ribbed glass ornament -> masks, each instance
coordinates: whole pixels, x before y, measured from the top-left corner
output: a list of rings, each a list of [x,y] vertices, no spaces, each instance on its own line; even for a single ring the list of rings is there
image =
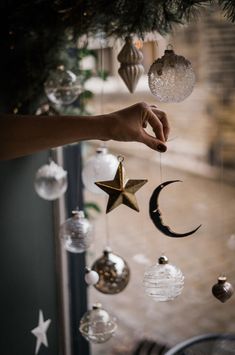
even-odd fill
[[[166,50],[164,56],[154,62],[151,66],[148,73],[148,81],[150,90],[152,94],[156,96],[159,101],[164,102],[180,102],[187,98],[192,92],[195,84],[195,75],[190,62],[182,56],[176,55],[173,50]]]
[[[67,177],[67,172],[62,167],[57,165],[52,159],[49,164],[46,164],[39,168],[35,176],[34,184],[35,190],[40,197],[46,200],[54,200],[62,196],[66,192],[68,184]]]
[[[102,308],[101,304],[94,304],[92,309],[85,313],[80,322],[79,330],[86,340],[93,343],[103,343],[108,341],[114,334],[117,328],[117,326],[115,318],[111,317],[107,311]]]
[[[161,256],[156,264],[147,269],[144,275],[143,283],[145,291],[147,295],[153,298],[153,300],[158,302],[172,300],[176,297],[180,295],[183,289],[184,283],[184,277],[180,269],[179,269],[173,265],[168,264],[168,260],[165,256]]]
[[[73,211],[73,217],[66,220],[64,224],[61,225],[60,230],[60,236],[64,244],[65,249],[70,252],[77,253],[81,253],[89,248],[93,240],[92,227],[89,221],[85,217],[83,211],[75,210],[77,211]]]
[[[106,193],[94,184],[98,181],[103,181],[112,180],[114,177],[119,163],[117,158],[113,155],[108,153],[107,148],[101,147],[96,150],[96,154],[87,160],[82,171],[82,178],[84,186],[92,193],[100,194],[104,194]]]
[[[69,105],[75,101],[78,97],[82,90],[82,88],[78,77],[74,73],[69,70],[65,70],[64,66],[60,66],[53,71],[51,71],[48,78],[44,84],[44,89],[47,96],[50,101],[55,104],[60,105]]]

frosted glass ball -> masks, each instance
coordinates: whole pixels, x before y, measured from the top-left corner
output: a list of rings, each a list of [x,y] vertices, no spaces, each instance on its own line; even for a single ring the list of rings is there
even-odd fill
[[[89,285],[95,285],[99,280],[99,275],[96,271],[89,269],[91,268],[86,267],[85,270],[85,282]]]
[[[101,194],[106,194],[99,187],[94,184],[98,181],[113,180],[115,176],[116,171],[119,163],[117,158],[113,155],[108,153],[107,148],[99,148],[96,150],[96,154],[87,160],[82,171],[82,178],[84,186],[92,193]]]
[[[78,97],[82,90],[82,88],[79,80],[75,74],[69,70],[65,70],[63,66],[59,66],[56,70],[50,72],[49,76],[44,85],[44,89],[47,96],[50,101],[55,104],[60,105],[69,105],[75,101]]]
[[[92,228],[91,224],[85,217],[83,211],[73,211],[73,216],[65,221],[65,223],[61,225],[60,230],[60,236],[63,242],[65,249],[70,252],[77,253],[81,253],[88,249],[93,241]]]
[[[49,164],[43,165],[36,173],[34,183],[35,190],[40,197],[44,199],[49,201],[54,200],[62,196],[66,192],[68,184],[67,177],[67,172],[62,167],[57,165],[52,159]]]
[[[173,265],[168,264],[168,260],[165,256],[161,256],[156,264],[147,269],[144,275],[143,283],[145,291],[148,296],[152,297],[154,301],[167,301],[172,300],[176,297],[180,295],[183,289],[184,283],[184,277],[180,269],[179,269]]]
[[[107,311],[102,308],[100,303],[94,305],[92,309],[85,313],[80,322],[79,330],[86,340],[93,343],[103,343],[108,341],[114,334],[117,328],[117,326],[115,318],[111,317]]]
[[[151,66],[148,73],[148,81],[150,90],[152,94],[156,96],[159,101],[164,102],[180,102],[187,98],[192,92],[195,84],[195,75],[190,62],[182,56],[176,55],[173,50],[166,50],[164,56],[154,62]]]

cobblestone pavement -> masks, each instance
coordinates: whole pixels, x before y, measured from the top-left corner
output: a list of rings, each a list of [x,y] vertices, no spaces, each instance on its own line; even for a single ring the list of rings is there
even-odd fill
[[[92,355],[130,354],[135,344],[144,338],[151,339],[157,342],[171,346],[190,337],[204,333],[225,332],[235,332],[235,296],[223,305],[211,295],[211,288],[221,273],[225,273],[230,281],[235,285],[235,263],[234,258],[235,248],[234,241],[229,237],[235,233],[235,187],[231,185],[224,185],[219,181],[209,179],[167,166],[163,166],[163,180],[179,179],[184,182],[169,186],[161,193],[160,204],[164,222],[176,231],[183,232],[202,224],[201,229],[193,236],[176,240],[162,235],[156,230],[148,216],[148,202],[153,190],[160,182],[160,175],[159,162],[125,154],[125,167],[129,178],[147,178],[148,182],[137,194],[140,210],[139,214],[125,206],[121,206],[106,216],[103,212],[95,221],[95,242],[88,255],[88,264],[92,264],[94,260],[100,256],[106,244],[106,218],[113,251],[123,257],[129,264],[131,271],[131,279],[129,285],[122,293],[112,296],[102,294],[91,287],[89,291],[89,298],[90,304],[96,301],[101,302],[105,308],[117,317],[119,326],[116,336],[110,341],[105,344],[92,346]],[[142,284],[145,269],[156,261],[159,256],[163,252],[167,255],[171,263],[177,265],[185,275],[185,285],[182,295],[173,301],[157,303],[145,295]],[[86,192],[86,201],[96,201],[105,212],[107,197],[94,195]]]

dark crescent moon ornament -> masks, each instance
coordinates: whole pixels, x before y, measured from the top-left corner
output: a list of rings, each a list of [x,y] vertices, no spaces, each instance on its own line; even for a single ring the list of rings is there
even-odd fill
[[[201,226],[200,224],[198,227],[191,231],[186,233],[176,233],[171,230],[169,226],[164,225],[164,224],[161,218],[161,213],[159,209],[158,201],[159,195],[162,189],[166,186],[173,183],[177,182],[181,182],[181,180],[170,180],[172,181],[167,181],[162,183],[154,190],[150,199],[149,206],[149,213],[150,217],[157,229],[161,231],[164,234],[170,237],[176,238],[180,238],[189,236],[195,233]]]

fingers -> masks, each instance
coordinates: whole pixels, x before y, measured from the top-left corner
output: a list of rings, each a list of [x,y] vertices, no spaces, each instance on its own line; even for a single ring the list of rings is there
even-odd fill
[[[162,124],[163,130],[165,141],[167,141],[169,134],[170,128],[167,116],[165,112],[158,109],[157,106],[153,105],[150,106],[152,111],[160,120]]]
[[[158,117],[153,111],[154,109],[149,107],[146,111],[144,119],[145,126],[144,124],[143,127],[146,128],[147,122],[150,124],[157,138],[163,142],[165,141],[165,136],[162,122],[161,121]]]
[[[166,151],[167,149],[166,145],[163,142],[156,138],[150,135],[145,131],[143,130],[141,142],[145,144],[152,149],[158,151],[162,153]]]

